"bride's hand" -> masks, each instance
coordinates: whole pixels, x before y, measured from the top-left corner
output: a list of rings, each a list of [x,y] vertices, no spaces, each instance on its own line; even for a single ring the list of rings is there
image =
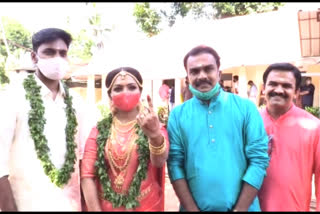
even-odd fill
[[[137,121],[146,136],[151,140],[157,139],[160,137],[162,137],[160,130],[160,122],[159,122],[157,114],[154,111],[152,102],[150,97],[148,94],[147,99],[148,103],[148,107],[144,107],[144,108],[137,116]]]

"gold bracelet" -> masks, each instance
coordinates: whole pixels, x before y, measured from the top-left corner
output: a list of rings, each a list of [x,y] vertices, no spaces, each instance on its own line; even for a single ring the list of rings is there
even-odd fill
[[[149,149],[151,153],[151,154],[156,155],[162,155],[166,150],[166,140],[164,136],[163,137],[163,142],[160,146],[156,147],[154,146],[149,142]]]
[[[149,141],[149,147],[150,147],[155,150],[157,150],[162,149],[165,145],[165,138],[162,134],[161,136],[163,137],[162,140],[163,138],[162,142],[163,141],[161,145],[159,146],[153,146],[150,141],[150,138]]]
[[[154,150],[150,148],[149,147],[151,154],[156,155],[162,155],[166,150],[166,146],[165,146],[160,150]]]

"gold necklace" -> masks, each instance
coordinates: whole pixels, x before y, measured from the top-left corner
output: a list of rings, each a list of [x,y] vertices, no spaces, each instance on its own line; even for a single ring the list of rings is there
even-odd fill
[[[126,126],[136,124],[137,120],[135,119],[125,123],[122,123],[119,119],[118,120],[115,116],[113,121],[116,125],[124,127],[122,126]]]
[[[119,172],[119,174],[117,173],[111,160],[110,159],[110,154],[107,153],[107,158],[109,161],[111,170],[115,178],[113,182],[117,190],[120,191],[122,190],[122,187],[125,180],[125,176],[127,171],[127,167],[125,170]]]
[[[127,167],[131,158],[131,156],[133,149],[134,145],[132,142],[129,151],[129,153],[125,162],[123,166],[121,167],[119,167],[113,159],[112,151],[109,150],[111,147],[108,148],[107,157],[111,167],[110,167],[112,172],[115,177],[114,184],[117,190],[120,191],[122,190],[123,183],[124,183],[127,171]],[[117,173],[115,167],[118,169],[119,169],[119,173]],[[110,144],[110,142],[107,143]]]
[[[134,124],[127,129],[125,130],[121,130],[114,125],[116,124],[113,124],[112,127],[114,129],[118,132],[123,133],[124,134],[130,132],[133,128],[134,130],[135,125],[136,124]]]
[[[116,131],[112,129],[111,134],[112,147],[114,147],[114,144],[118,144],[120,147],[124,148],[124,144],[118,141],[117,136],[119,135],[115,132]],[[111,150],[115,152],[116,156],[113,158],[117,160],[121,160],[125,159],[129,151],[129,149],[126,149],[127,150],[123,153],[125,154],[120,154],[118,153],[116,148],[112,149],[111,147]],[[131,141],[132,143],[132,138],[135,132],[131,132],[127,139],[125,140],[128,142],[129,142],[127,146],[127,148],[131,147],[130,146]]]
[[[112,127],[118,131],[118,132],[123,133],[127,133],[132,130],[135,126],[137,122],[137,120],[135,119],[126,123],[123,123],[115,117],[115,118],[112,123]],[[124,130],[123,129],[123,128],[128,128]]]
[[[115,160],[115,158],[112,153],[113,153],[113,150],[111,146],[108,147],[108,152],[111,163],[118,169],[121,171],[125,169],[128,165],[132,152],[134,145],[133,140],[132,143],[131,142],[128,148],[126,157],[124,161],[123,165],[117,164]],[[123,157],[122,161],[124,159]]]

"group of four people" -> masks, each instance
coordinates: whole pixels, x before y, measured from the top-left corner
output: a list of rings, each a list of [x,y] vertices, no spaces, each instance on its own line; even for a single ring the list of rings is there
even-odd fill
[[[215,50],[207,46],[197,46],[187,53],[184,59],[184,64],[193,98],[174,108],[170,113],[167,127],[160,123],[149,95],[147,107],[140,102],[143,80],[139,72],[134,68],[122,67],[109,72],[105,82],[110,100],[110,114],[91,127],[90,118],[79,98],[70,92],[61,80],[67,71],[68,51],[72,36],[61,29],[49,28],[40,31],[33,36],[32,41],[33,46],[32,59],[37,68],[35,74],[29,74],[8,88],[1,96],[0,117],[0,209],[4,211],[16,210],[23,211],[79,211],[83,210],[96,211],[164,211],[164,195],[165,163],[167,163],[170,179],[180,202],[180,211],[308,211],[310,206],[312,183],[312,175],[315,174],[316,197],[320,196],[319,186],[320,176],[320,121],[309,113],[295,106],[293,102],[301,81],[300,70],[288,63],[271,64],[263,75],[264,88],[267,102],[266,108],[260,112],[250,100],[222,90],[219,84],[221,75],[220,66],[220,58]],[[317,200],[317,210],[320,210],[320,202]]]

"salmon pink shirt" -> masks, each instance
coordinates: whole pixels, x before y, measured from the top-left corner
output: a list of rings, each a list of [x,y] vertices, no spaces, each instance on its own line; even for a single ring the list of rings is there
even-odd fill
[[[320,211],[320,204],[319,200],[320,194],[319,188],[320,180],[320,120],[315,117],[304,110],[293,105],[290,110],[276,120],[273,120],[265,108],[260,112],[264,121],[264,124],[269,137],[272,136],[272,140],[269,141],[269,153],[271,157],[267,173],[262,186],[259,192],[259,198],[262,211],[309,211],[312,189],[312,177],[315,173],[315,192],[317,200],[316,210]]]

